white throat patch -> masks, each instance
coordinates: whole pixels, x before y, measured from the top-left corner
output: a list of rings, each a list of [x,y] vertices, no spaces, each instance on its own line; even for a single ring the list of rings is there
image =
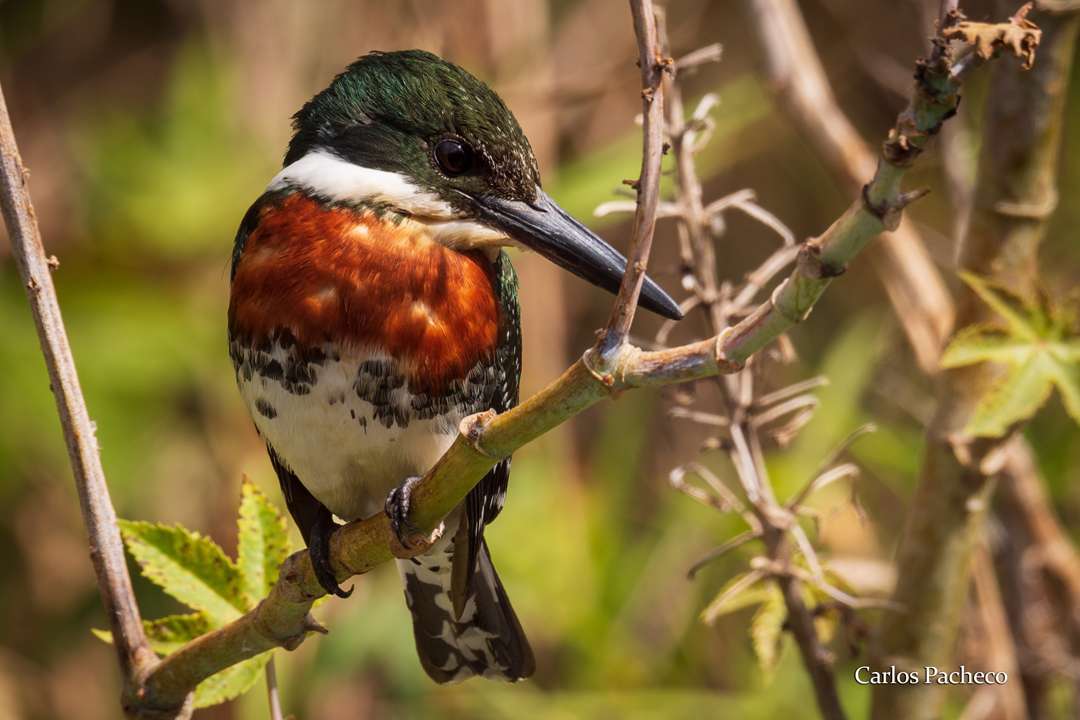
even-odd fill
[[[359,166],[343,159],[328,151],[319,149],[311,152],[281,170],[268,184],[267,191],[280,190],[290,186],[301,188],[334,201],[380,204],[399,210],[412,222],[422,225],[436,242],[457,249],[498,246],[514,244],[503,233],[464,217],[436,195],[417,186],[401,174]]]

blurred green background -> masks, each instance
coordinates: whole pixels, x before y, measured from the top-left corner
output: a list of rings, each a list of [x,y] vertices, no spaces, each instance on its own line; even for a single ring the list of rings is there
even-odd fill
[[[182,523],[214,537],[232,552],[241,475],[246,473],[277,500],[276,480],[235,388],[224,336],[229,254],[238,221],[280,165],[292,112],[356,56],[374,49],[427,48],[457,62],[492,84],[514,110],[537,152],[547,187],[556,200],[624,248],[629,235],[622,218],[592,219],[592,209],[638,173],[639,145],[636,56],[628,9],[611,0],[245,2],[241,0],[0,0],[0,77],[19,139],[48,250],[60,258],[56,283],[117,510],[122,517]],[[705,431],[665,416],[665,393],[635,392],[592,410],[517,454],[507,509],[487,535],[502,577],[536,649],[536,679],[513,687],[479,681],[436,688],[419,669],[398,578],[390,566],[357,580],[353,598],[324,604],[320,616],[333,632],[276,657],[286,711],[309,720],[431,717],[664,718],[809,716],[813,694],[791,647],[770,679],[757,670],[747,631],[749,611],[705,627],[697,615],[725,581],[745,566],[753,548],[723,559],[689,582],[684,571],[700,555],[742,529],[737,520],[704,508],[667,487],[667,471],[697,455]],[[5,242],[0,244],[0,718],[118,718],[118,678],[111,649],[91,637],[90,628],[104,626],[64,448],[25,299]],[[817,501],[825,553],[884,573],[912,486],[933,388],[918,372],[874,273],[862,258],[792,336],[801,358],[789,380],[824,372],[831,380],[815,419],[792,446],[770,452],[770,469],[781,496],[802,485],[835,443],[868,419],[881,427],[854,450],[865,472],[858,489],[866,517],[853,513],[844,489]],[[850,201],[777,109],[760,74],[760,56],[737,3],[677,0],[667,3],[674,55],[717,41],[724,45],[724,60],[685,79],[686,98],[715,90],[721,97],[714,140],[700,158],[708,200],[747,187],[802,238],[821,231]],[[801,4],[841,102],[869,139],[877,142],[902,104],[898,92],[924,39],[918,4],[891,0],[809,0]],[[531,256],[519,256],[525,329],[524,393],[540,388],[588,346],[611,300]],[[1042,257],[1050,288],[1077,284],[1080,174],[1080,91],[1073,91],[1059,209]],[[1055,399],[1028,429],[1058,511],[1068,527],[1080,516],[1078,435]],[[939,191],[913,209],[913,218],[943,269],[952,267],[951,218],[936,154],[929,153],[911,180]],[[775,247],[775,236],[741,216],[731,216],[718,250],[723,276],[736,280]],[[675,290],[677,254],[672,229],[661,224],[652,274]],[[265,697],[259,686],[242,701],[199,713],[205,719],[266,717]],[[843,646],[838,673],[848,708],[862,715],[869,696],[850,679],[859,661]],[[174,612],[176,604],[139,576],[135,585],[145,618]],[[978,125],[979,78],[964,105],[965,120]],[[636,332],[651,338],[657,321],[642,315]],[[681,338],[701,333],[689,320]]]

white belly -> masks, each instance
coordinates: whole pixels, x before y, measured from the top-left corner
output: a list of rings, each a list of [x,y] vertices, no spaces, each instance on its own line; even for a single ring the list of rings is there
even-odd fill
[[[405,384],[389,391],[387,400],[380,399],[378,407],[358,393],[356,384],[362,362],[388,358],[369,353],[336,356],[329,352],[322,363],[308,365],[307,392],[298,392],[295,384],[280,381],[280,373],[238,372],[238,385],[260,433],[316,499],[344,521],[365,517],[382,511],[387,493],[409,476],[424,474],[453,442],[462,413],[454,409],[428,419],[411,414],[413,397]],[[269,354],[263,353],[261,360],[276,359],[287,368],[291,353],[276,345]]]

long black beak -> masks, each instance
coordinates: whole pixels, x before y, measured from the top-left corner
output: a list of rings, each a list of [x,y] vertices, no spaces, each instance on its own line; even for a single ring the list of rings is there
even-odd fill
[[[487,223],[505,232],[513,239],[534,250],[549,260],[596,286],[615,294],[625,273],[627,261],[620,253],[563,210],[542,190],[538,188],[535,200],[529,203],[490,196],[474,197],[481,219]],[[667,318],[678,320],[683,317],[678,305],[659,285],[646,276],[638,305]]]

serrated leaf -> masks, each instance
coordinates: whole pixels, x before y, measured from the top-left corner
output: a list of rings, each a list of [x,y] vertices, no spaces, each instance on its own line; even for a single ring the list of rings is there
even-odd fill
[[[996,437],[1004,435],[1014,423],[1031,417],[1046,401],[1052,393],[1053,385],[1048,375],[1053,370],[1042,356],[1033,356],[1025,363],[1017,367],[998,383],[978,402],[965,430],[973,436]]]
[[[118,524],[129,551],[142,568],[143,574],[174,598],[195,610],[203,612],[214,627],[219,627],[239,617],[247,608],[239,572],[220,547],[210,539],[179,526],[167,526],[148,522],[121,520]]]
[[[759,665],[766,676],[770,678],[780,656],[783,625],[787,617],[787,610],[781,590],[771,583],[768,587],[768,596],[755,612],[751,622],[750,633],[753,646]]]
[[[750,571],[735,576],[725,584],[701,614],[701,619],[707,624],[711,624],[722,616],[765,601],[768,597],[769,587],[755,586],[762,577],[762,573],[755,571]]]
[[[988,362],[1001,366],[1003,371],[995,384],[976,404],[964,432],[970,436],[1000,437],[1016,424],[1031,417],[1045,402],[1056,386],[1071,417],[1080,424],[1080,338],[1067,336],[1068,322],[1051,308],[1029,307],[1019,309],[985,281],[964,272],[963,281],[1003,320],[1003,329],[984,324],[974,325],[959,331],[942,355],[941,365],[947,369]]]
[[[174,615],[154,620],[143,620],[143,627],[152,649],[158,654],[165,655],[172,653],[189,641],[212,630],[209,620],[201,612],[192,614]],[[94,636],[107,643],[112,644],[113,638],[110,631],[94,628],[91,631]]]
[[[174,652],[188,642],[214,629],[206,616],[201,613],[172,615],[144,622],[144,629],[153,650],[159,654],[166,655]]]
[[[238,538],[237,561],[249,609],[265,596],[276,581],[279,568],[289,553],[286,523],[278,509],[255,485],[245,478],[242,487],[242,496],[238,519]]]
[[[230,667],[206,679],[196,687],[194,701],[195,708],[203,708],[229,701],[245,693],[261,679],[265,667],[272,655],[272,651],[268,651]]]

